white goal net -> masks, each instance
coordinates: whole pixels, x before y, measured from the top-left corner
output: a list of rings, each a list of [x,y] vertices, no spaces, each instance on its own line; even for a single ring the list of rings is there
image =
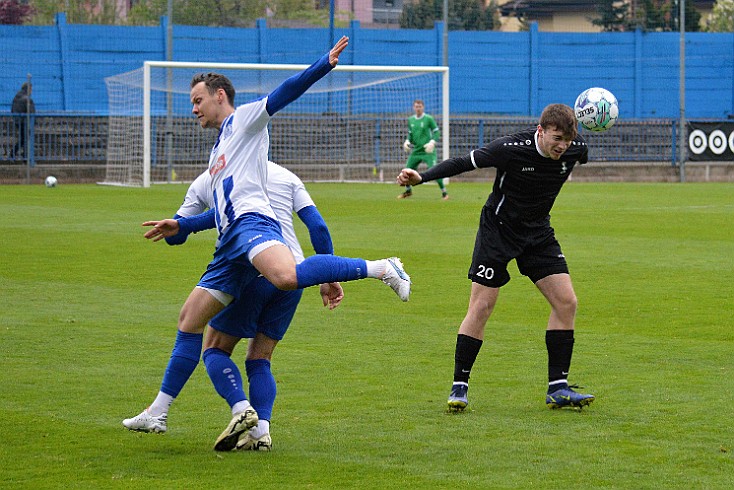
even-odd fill
[[[330,74],[315,84],[301,97],[276,114],[270,124],[270,159],[294,171],[305,181],[378,181],[385,175],[391,180],[404,165],[406,156],[401,146],[407,135],[407,119],[412,113],[413,100],[424,100],[426,111],[436,119],[442,134],[437,150],[439,158],[449,153],[448,67],[364,66],[338,65]],[[216,131],[202,129],[192,114],[189,96],[191,78],[199,72],[220,72],[231,79],[237,94],[235,103],[239,105],[268,94],[287,78],[305,69],[308,65],[221,64],[175,62],[146,62],[142,68],[106,78],[109,103],[109,131],[105,184],[149,187],[150,183],[190,182],[207,167],[210,150],[217,136]]]

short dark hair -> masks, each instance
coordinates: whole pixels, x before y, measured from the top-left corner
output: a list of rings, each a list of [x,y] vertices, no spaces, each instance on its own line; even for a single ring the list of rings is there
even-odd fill
[[[544,109],[541,115],[539,123],[543,129],[547,129],[552,126],[557,130],[562,132],[564,136],[574,140],[578,133],[577,125],[578,125],[573,109],[565,104],[551,104]]]
[[[232,83],[229,78],[223,75],[211,72],[207,73],[201,73],[193,76],[191,83],[191,89],[199,83],[204,82],[208,92],[212,95],[220,88],[224,90],[227,96],[229,102],[234,108],[235,90]]]

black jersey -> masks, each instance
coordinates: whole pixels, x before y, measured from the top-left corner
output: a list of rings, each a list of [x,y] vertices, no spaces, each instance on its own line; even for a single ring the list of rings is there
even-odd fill
[[[447,160],[421,174],[424,181],[448,177],[476,168],[496,168],[497,172],[492,191],[486,204],[500,219],[511,225],[530,227],[542,226],[548,223],[550,211],[558,194],[575,166],[588,162],[588,150],[585,140],[580,135],[575,138],[565,153],[557,160],[541,155],[537,147],[535,127],[514,134],[493,140],[487,146],[474,150],[465,156]]]

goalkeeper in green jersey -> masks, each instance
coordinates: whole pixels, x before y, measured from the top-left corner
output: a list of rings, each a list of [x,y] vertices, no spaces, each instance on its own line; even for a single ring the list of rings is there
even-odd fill
[[[422,100],[416,99],[413,104],[414,115],[410,116],[408,120],[409,131],[407,139],[403,142],[403,148],[406,153],[410,153],[405,166],[410,169],[416,170],[422,161],[430,168],[436,163],[436,142],[440,137],[440,131],[433,117],[424,112],[425,106]],[[442,178],[436,181],[442,193],[442,199],[447,200],[448,194]],[[408,185],[403,193],[397,196],[399,200],[412,196],[412,188]]]

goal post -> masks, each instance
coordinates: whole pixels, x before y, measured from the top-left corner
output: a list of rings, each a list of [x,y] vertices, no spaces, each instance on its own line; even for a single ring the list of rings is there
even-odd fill
[[[424,100],[427,113],[433,115],[440,127],[439,157],[447,158],[449,151],[449,67],[337,65],[330,74],[317,82],[304,94],[275,115],[270,123],[270,158],[297,173],[304,181],[382,181],[384,171],[397,173],[407,159],[401,145],[407,135],[407,121],[414,99]],[[215,131],[202,129],[193,117],[189,97],[191,77],[196,73],[212,71],[226,75],[235,86],[237,106],[268,94],[287,78],[302,71],[309,65],[214,63],[146,61],[142,68],[106,78],[110,120],[105,184],[147,187],[158,182],[189,182],[206,168],[210,150],[217,136]]]

